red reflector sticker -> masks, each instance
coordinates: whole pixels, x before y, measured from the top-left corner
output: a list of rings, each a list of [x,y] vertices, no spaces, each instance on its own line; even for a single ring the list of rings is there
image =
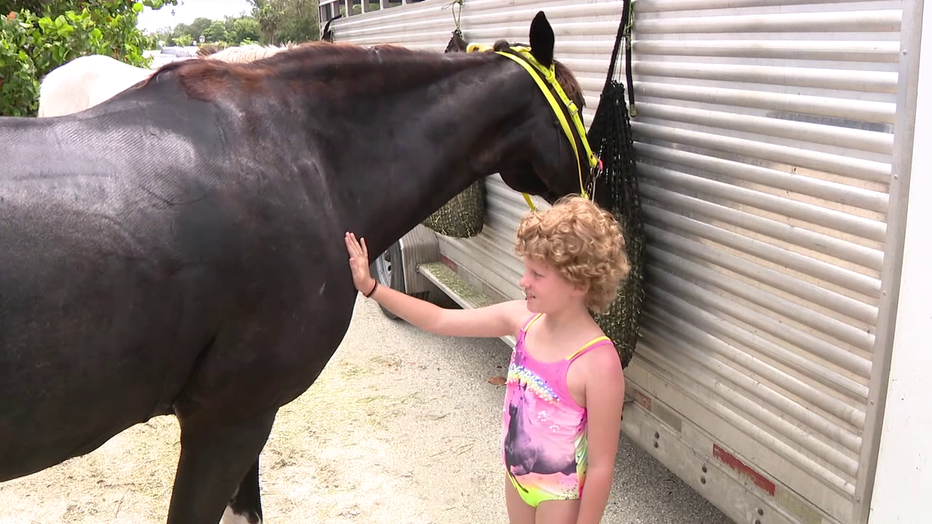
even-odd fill
[[[630,388],[632,395],[634,399],[635,403],[639,405],[648,411],[652,411],[652,399],[644,394],[638,390],[634,388]]]
[[[775,493],[775,484],[751,468],[716,444],[713,444],[713,456],[721,461],[736,471],[745,475],[756,485],[773,497]]]

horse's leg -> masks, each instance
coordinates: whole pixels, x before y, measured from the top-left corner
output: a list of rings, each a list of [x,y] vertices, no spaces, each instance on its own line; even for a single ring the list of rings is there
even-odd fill
[[[246,477],[252,466],[257,465],[258,457],[270,433],[275,415],[274,410],[264,416],[234,424],[221,424],[216,417],[186,419],[180,416],[181,428],[181,452],[169,510],[167,524],[206,524],[219,522],[227,506],[241,482],[248,484]],[[256,524],[260,520],[250,521],[239,520]],[[256,492],[258,487],[256,478]]]
[[[221,524],[257,524],[262,522],[262,512],[259,485],[259,463],[258,458],[240,483],[239,487],[224,512]]]

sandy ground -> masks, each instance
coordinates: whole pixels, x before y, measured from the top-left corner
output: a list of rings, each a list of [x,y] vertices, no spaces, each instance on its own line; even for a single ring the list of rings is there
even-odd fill
[[[504,476],[500,460],[499,440],[504,387],[490,383],[491,377],[504,376],[511,350],[499,340],[450,339],[423,333],[402,322],[387,320],[372,301],[359,300],[350,332],[315,386],[281,410],[260,461],[260,479],[266,524],[295,523],[456,524],[507,523],[504,505]],[[0,523],[7,524],[159,524],[165,521],[179,446],[178,425],[173,417],[160,417],[126,430],[92,453],[31,476],[0,484]],[[682,523],[725,524],[731,521],[625,437],[620,446],[614,486],[603,523]]]

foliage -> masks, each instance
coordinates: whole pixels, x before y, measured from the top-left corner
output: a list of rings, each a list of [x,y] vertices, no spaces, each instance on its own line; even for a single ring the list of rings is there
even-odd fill
[[[215,20],[201,17],[188,24],[183,23],[146,34],[135,27],[144,5],[156,10],[166,5],[179,5],[177,0],[0,0],[0,115],[26,116],[35,114],[38,106],[39,81],[51,70],[77,57],[92,54],[103,54],[140,67],[146,67],[150,64],[141,51],[168,45],[184,46],[197,45],[201,40],[221,47],[258,43],[277,45],[287,42],[301,42],[319,39],[318,0],[250,0],[254,7],[252,14]]]
[[[162,45],[169,46],[177,45],[181,46],[201,43],[220,46],[259,43],[277,45],[288,42],[303,42],[319,39],[318,14],[318,0],[249,0],[254,5],[251,14],[214,20],[199,17],[189,24],[182,23],[153,32],[152,37]]]
[[[319,39],[318,0],[249,0],[253,5],[253,16],[258,22],[263,41],[274,45],[278,45],[285,42],[305,42]]]
[[[242,44],[259,41],[261,37],[260,27],[258,21],[252,17],[241,17],[233,21],[232,27],[232,31],[227,31],[233,41]]]
[[[205,30],[212,24],[213,20],[203,17],[198,17],[192,21],[192,23],[188,25],[184,24],[179,24],[175,27],[174,34],[188,34],[192,37],[194,41],[199,41],[200,36],[203,35]]]
[[[215,20],[204,30],[203,34],[206,42],[211,42],[226,41],[230,39],[224,22],[220,20]]]
[[[200,43],[203,37],[203,44],[219,45],[221,47],[228,45],[242,45],[259,41],[261,37],[260,24],[254,17],[246,15],[244,16],[232,17],[228,16],[223,19],[213,20],[201,17],[194,20],[191,24],[179,23],[172,28],[168,27],[153,32],[151,36],[163,46],[186,46]]]
[[[195,39],[189,34],[181,34],[174,38],[174,45],[180,46],[184,47],[193,45]]]
[[[0,115],[17,116],[34,116],[38,107],[39,82],[48,72],[75,58],[91,54],[103,54],[139,67],[148,67],[149,61],[143,54],[143,50],[154,46],[154,40],[141,32],[136,26],[139,14],[145,5],[155,10],[167,5],[177,5],[177,0],[143,0],[136,2],[121,0],[36,0],[16,1],[0,0],[0,72]]]

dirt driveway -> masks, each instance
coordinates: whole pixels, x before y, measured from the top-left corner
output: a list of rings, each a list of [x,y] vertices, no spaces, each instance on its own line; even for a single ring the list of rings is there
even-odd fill
[[[503,500],[504,476],[500,462],[499,439],[504,388],[489,383],[491,377],[504,375],[511,349],[498,340],[449,339],[419,332],[407,324],[386,320],[374,303],[360,299],[348,336],[316,384],[298,399],[281,410],[260,461],[260,479],[267,524],[297,523],[434,524],[507,523]],[[0,484],[0,524],[162,524],[165,519],[179,446],[178,425],[172,417],[160,417],[126,430],[93,453],[28,477]],[[724,524],[730,521],[640,449],[624,438],[619,451],[616,479],[604,523],[683,523]]]

